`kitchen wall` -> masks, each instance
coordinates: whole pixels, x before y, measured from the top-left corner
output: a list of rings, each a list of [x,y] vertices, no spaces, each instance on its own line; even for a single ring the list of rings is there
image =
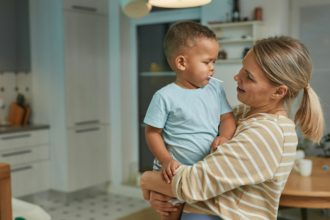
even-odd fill
[[[31,73],[21,72],[16,73],[10,72],[1,72],[0,75],[0,103],[3,105],[0,105],[0,123],[5,123],[7,117],[10,104],[15,101],[18,93],[23,94],[25,97],[27,103],[31,103],[32,99],[32,75]]]

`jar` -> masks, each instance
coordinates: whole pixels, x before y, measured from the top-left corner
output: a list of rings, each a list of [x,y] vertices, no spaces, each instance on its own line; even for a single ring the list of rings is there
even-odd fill
[[[260,7],[256,7],[254,13],[254,20],[261,21],[262,19],[262,8]]]

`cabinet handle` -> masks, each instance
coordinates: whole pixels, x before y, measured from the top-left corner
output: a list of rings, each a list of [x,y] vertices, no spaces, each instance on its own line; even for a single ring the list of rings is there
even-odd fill
[[[3,140],[8,140],[22,138],[26,138],[31,136],[31,134],[22,134],[20,135],[7,136],[0,138]]]
[[[78,133],[82,133],[86,132],[97,131],[101,129],[97,127],[94,128],[80,129],[79,129],[74,132]]]
[[[84,11],[93,12],[97,12],[97,8],[85,6],[76,5],[72,5],[72,9],[80,10]]]
[[[20,168],[15,168],[11,169],[11,171],[12,173],[21,171],[28,170],[34,168],[32,166],[28,165],[29,166],[18,167]]]
[[[6,153],[2,154],[2,157],[8,157],[20,155],[24,154],[28,154],[32,152],[32,150],[21,150],[23,151],[19,151],[8,153]]]
[[[99,120],[88,120],[90,121],[86,121],[76,122],[75,125],[79,125],[77,126],[82,125],[95,124],[99,123]]]

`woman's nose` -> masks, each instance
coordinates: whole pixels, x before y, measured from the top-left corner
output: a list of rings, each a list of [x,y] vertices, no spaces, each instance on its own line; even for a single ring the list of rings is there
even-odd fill
[[[235,76],[233,77],[235,81],[238,81],[238,75],[240,74],[235,74],[237,75],[233,75]]]

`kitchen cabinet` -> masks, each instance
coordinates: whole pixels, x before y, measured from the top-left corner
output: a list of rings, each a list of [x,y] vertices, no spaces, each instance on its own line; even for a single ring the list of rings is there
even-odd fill
[[[106,133],[107,131],[104,126],[101,126],[96,124],[83,127],[83,126],[68,130],[68,157],[70,158],[68,168],[68,173],[70,174],[68,177],[69,182],[68,188],[71,190],[81,189],[95,185],[105,182],[109,180],[108,176],[109,172],[108,169],[106,145]]]
[[[107,14],[108,7],[107,5],[107,1],[103,0],[64,0],[64,9],[75,10],[80,10],[84,11],[95,12],[99,14]]]
[[[50,186],[49,177],[49,162],[50,164],[49,155],[49,133],[48,129],[41,129],[43,130],[29,131],[24,131],[5,134],[0,134],[0,161],[11,165],[12,191],[14,197],[22,196],[46,190],[48,190]]]
[[[83,9],[74,9],[70,10],[65,10],[65,35],[64,39],[65,57],[66,87],[67,99],[66,98],[67,114],[67,126],[71,127],[82,124],[92,122],[106,122],[107,97],[106,88],[107,80],[106,76],[107,68],[106,59],[107,43],[107,23],[106,16],[95,12]]]
[[[0,28],[1,32],[0,39],[0,72],[16,72],[20,71],[29,72],[31,68],[30,55],[29,18],[29,0],[0,0]]]
[[[244,53],[250,48],[251,48],[254,43],[258,38],[259,28],[262,23],[259,21],[249,21],[245,22],[220,23],[209,24],[210,29],[214,31],[219,41],[220,46],[220,50],[224,51],[226,55],[226,59],[218,59],[217,63],[241,63]]]
[[[108,124],[107,114],[108,104],[108,80],[107,53],[108,49],[107,38],[107,15],[101,12],[95,7],[91,8],[74,2],[74,6],[67,4],[73,1],[64,1],[64,66],[65,88],[65,108],[66,114],[65,131],[66,155],[62,158],[67,158],[65,162],[66,165],[64,177],[66,184],[54,187],[64,191],[70,192],[104,183],[109,180],[108,155],[108,144],[107,140]]]

